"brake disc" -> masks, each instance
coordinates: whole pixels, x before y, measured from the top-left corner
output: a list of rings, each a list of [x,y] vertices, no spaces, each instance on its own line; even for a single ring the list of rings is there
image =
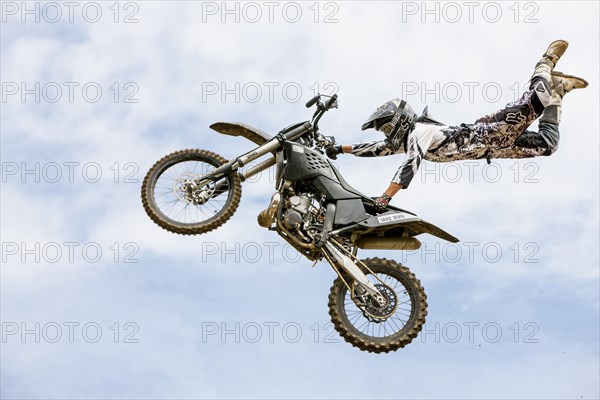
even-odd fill
[[[196,177],[190,174],[186,174],[179,177],[175,182],[173,186],[173,191],[180,200],[185,201],[194,205],[202,205],[208,201],[214,193],[216,186],[213,181],[199,188],[198,188],[194,180]]]
[[[366,305],[361,308],[365,317],[372,322],[378,323],[387,320],[390,316],[394,314],[397,308],[397,296],[394,290],[388,286],[380,283],[373,284],[385,300],[385,304],[381,305],[373,298],[370,296],[366,301]]]

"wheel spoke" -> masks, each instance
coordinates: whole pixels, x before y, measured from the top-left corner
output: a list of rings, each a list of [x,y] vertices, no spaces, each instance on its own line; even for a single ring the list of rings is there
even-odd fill
[[[220,214],[226,207],[232,195],[231,184],[226,178],[222,178],[217,182],[213,182],[202,188],[196,188],[189,186],[193,180],[215,169],[215,166],[199,160],[186,160],[172,165],[165,169],[159,176],[154,187],[154,202],[162,214],[172,221],[185,224],[202,223]],[[219,189],[217,196],[213,198],[208,190],[213,191],[220,182],[226,182],[226,189]],[[196,196],[195,192],[202,196],[208,196],[208,201],[194,205],[199,200],[193,200],[191,196]]]
[[[393,275],[383,272],[376,272],[372,274],[367,274],[368,279],[384,296],[388,302],[387,306],[379,308],[375,303],[366,306],[364,310],[358,307],[352,299],[347,288],[344,289],[344,296],[343,307],[347,320],[357,331],[374,338],[383,338],[391,336],[403,330],[410,319],[415,306],[411,297],[408,293],[407,288],[404,283]]]

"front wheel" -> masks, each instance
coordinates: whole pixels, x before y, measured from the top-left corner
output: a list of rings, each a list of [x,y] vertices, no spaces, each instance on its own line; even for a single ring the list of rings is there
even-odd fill
[[[217,154],[205,150],[189,149],[171,153],[155,163],[144,178],[141,191],[142,203],[147,214],[155,223],[167,230],[175,233],[188,235],[205,233],[217,228],[229,220],[238,207],[241,196],[241,180],[235,173],[228,174],[216,180],[197,182],[199,178],[227,162],[224,158]]]
[[[369,301],[360,307],[355,304],[347,287],[339,276],[333,283],[329,297],[329,312],[335,328],[346,341],[362,350],[377,353],[394,351],[410,343],[418,334],[422,328],[427,314],[427,305],[425,292],[419,281],[409,269],[392,260],[376,258],[362,260],[373,273],[361,268],[367,277],[385,298],[385,305],[378,304],[374,301]],[[352,287],[352,281],[346,273],[345,278],[347,283]]]

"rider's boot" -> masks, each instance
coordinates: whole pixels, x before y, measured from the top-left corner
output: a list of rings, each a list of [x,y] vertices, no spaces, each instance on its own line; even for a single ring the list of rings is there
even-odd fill
[[[566,50],[568,46],[568,42],[561,40],[556,40],[550,44],[548,48],[541,58],[536,64],[534,72],[531,79],[533,80],[536,77],[541,77],[547,81],[550,81],[550,75],[556,64]]]
[[[588,86],[588,82],[585,79],[571,75],[565,74],[561,72],[557,71],[553,71],[551,75],[552,77],[552,83],[554,91],[556,91],[561,98],[567,93],[575,89],[585,88]]]
[[[551,155],[557,150],[559,142],[559,131],[558,126],[561,119],[561,114],[562,100],[566,93],[574,89],[583,88],[587,87],[588,83],[583,79],[575,76],[567,75],[557,71],[552,71],[550,86],[551,88],[551,95],[549,98],[548,103],[544,109],[539,121],[539,135],[543,138],[547,145],[547,152],[543,155]]]
[[[553,69],[558,61],[562,56],[565,52],[568,46],[568,42],[564,40],[560,40],[553,41],[548,47],[546,51],[542,56],[540,63],[546,63]]]
[[[546,106],[540,118],[540,122],[549,122],[557,125],[560,123],[562,100],[565,94],[575,89],[584,88],[588,86],[588,82],[581,78],[574,76],[565,74],[557,71],[553,71],[551,77],[551,87],[552,93],[549,102]]]
[[[536,63],[534,71],[531,77],[529,86],[530,90],[535,90],[538,99],[541,104],[538,108],[547,107],[551,102],[552,91],[551,84],[551,75],[556,64],[568,47],[568,42],[561,40],[556,40],[549,45],[546,51],[542,56],[540,60]]]

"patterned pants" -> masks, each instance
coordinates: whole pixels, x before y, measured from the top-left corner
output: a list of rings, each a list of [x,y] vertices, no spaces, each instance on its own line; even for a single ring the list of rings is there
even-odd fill
[[[539,132],[535,132],[526,130],[542,113],[550,98],[550,89],[548,81],[544,77],[534,76],[531,81],[530,90],[526,91],[517,101],[509,103],[506,107],[492,114],[479,118],[472,124],[462,124],[458,126],[450,126],[442,131],[449,140],[435,152],[429,153],[426,159],[442,162],[458,160],[486,158],[526,158],[552,154],[557,148],[559,139],[558,124],[540,121],[539,126]]]

